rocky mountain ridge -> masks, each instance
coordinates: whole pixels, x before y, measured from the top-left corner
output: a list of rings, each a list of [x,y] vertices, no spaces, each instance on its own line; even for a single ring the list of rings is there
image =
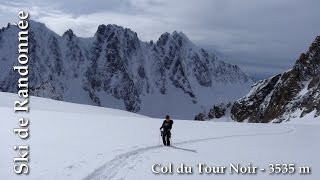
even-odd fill
[[[196,113],[211,106],[214,102],[229,101],[235,100],[245,94],[253,82],[238,66],[225,63],[215,55],[195,45],[182,32],[165,33],[155,42],[143,42],[139,39],[137,34],[130,29],[115,25],[100,25],[93,38],[81,38],[76,36],[72,30],[68,30],[61,37],[41,23],[30,21],[29,38],[30,79],[29,84],[31,95],[71,102],[123,109],[155,117],[161,117],[166,114],[171,114],[179,118],[193,118]],[[7,92],[17,92],[17,73],[11,70],[17,59],[17,42],[18,27],[11,25],[0,30],[0,62],[2,62],[0,80],[0,91]]]
[[[302,53],[294,65],[292,69],[267,79],[260,81],[254,85],[249,94],[235,102],[231,110],[231,114],[233,119],[240,122],[246,121],[251,122],[279,122],[288,121],[292,118],[303,117],[307,114],[312,113],[312,116],[317,117],[320,115],[320,36],[317,36],[315,40],[311,44],[308,51],[306,53]]]

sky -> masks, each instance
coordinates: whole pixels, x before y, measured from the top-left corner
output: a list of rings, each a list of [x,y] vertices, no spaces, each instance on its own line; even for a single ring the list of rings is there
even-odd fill
[[[301,53],[306,51],[311,43],[320,32],[320,0],[187,0],[71,0],[25,0],[21,1],[11,0],[0,0],[0,27],[6,26],[8,22],[18,22],[18,10],[29,10],[31,19],[44,23],[52,30],[61,35],[68,29],[72,29],[77,36],[84,37],[93,37],[99,24],[117,24],[137,32],[139,38],[143,41],[157,40],[165,32],[182,31],[195,44],[219,55],[227,62],[239,65],[246,73],[259,79],[269,77],[291,68]]]

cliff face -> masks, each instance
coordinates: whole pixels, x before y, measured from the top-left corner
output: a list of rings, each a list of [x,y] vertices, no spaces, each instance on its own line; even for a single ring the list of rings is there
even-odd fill
[[[100,25],[93,38],[79,38],[70,30],[66,31],[61,37],[41,23],[30,21],[29,38],[29,85],[31,95],[78,103],[82,103],[115,108],[136,112],[155,117],[161,117],[168,113],[176,117],[192,119],[196,113],[213,104],[215,100],[220,101],[230,101],[243,96],[253,83],[251,79],[236,66],[223,62],[216,56],[196,46],[181,32],[165,33],[154,43],[143,42],[139,39],[137,34],[129,29],[114,25]],[[17,59],[18,28],[13,25],[2,29],[0,33],[0,60],[1,64],[0,90],[6,92],[17,92],[17,73],[11,70]]]
[[[320,57],[320,37],[318,36],[311,45],[306,53],[302,53],[292,69],[288,71],[257,83],[253,87],[249,94],[235,102],[231,111],[233,119],[240,122],[244,121],[255,122],[271,122],[269,121],[278,122],[287,121],[294,117],[302,117],[307,114],[313,112],[315,117],[320,115]]]

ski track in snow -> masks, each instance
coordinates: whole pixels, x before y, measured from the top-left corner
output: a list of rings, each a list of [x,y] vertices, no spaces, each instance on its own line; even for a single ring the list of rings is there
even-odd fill
[[[87,176],[81,180],[110,180],[116,177],[117,173],[123,168],[130,163],[134,162],[141,154],[148,152],[152,150],[157,149],[164,147],[163,145],[153,145],[155,146],[150,146],[141,148],[131,151],[118,155],[114,158],[96,169]],[[222,139],[231,138],[245,137],[264,136],[272,136],[277,135],[288,134],[294,131],[295,129],[289,126],[289,130],[283,132],[275,133],[268,133],[248,134],[228,135],[224,136],[205,138],[186,141],[179,142],[172,144],[175,145],[180,145],[193,143],[205,141]],[[116,178],[119,179],[125,179],[125,177],[121,177],[123,178]]]

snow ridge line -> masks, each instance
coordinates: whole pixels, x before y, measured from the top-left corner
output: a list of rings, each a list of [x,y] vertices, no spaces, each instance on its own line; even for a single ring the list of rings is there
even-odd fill
[[[125,166],[128,162],[129,161],[131,162],[138,158],[139,155],[149,151],[151,150],[158,149],[163,147],[165,146],[159,145],[153,145],[155,146],[150,146],[142,148],[141,148],[131,151],[118,155],[114,158],[96,169],[87,176],[81,180],[110,180],[114,178],[117,174],[120,169]],[[245,134],[231,135],[215,137],[205,138],[186,141],[178,142],[179,143],[174,143],[174,145],[180,145],[199,142],[211,140],[224,139],[228,138],[245,137],[266,136],[272,136],[277,135],[288,134],[296,130],[294,129],[296,128],[289,127],[289,130],[283,132],[275,133],[267,133],[249,134]]]

